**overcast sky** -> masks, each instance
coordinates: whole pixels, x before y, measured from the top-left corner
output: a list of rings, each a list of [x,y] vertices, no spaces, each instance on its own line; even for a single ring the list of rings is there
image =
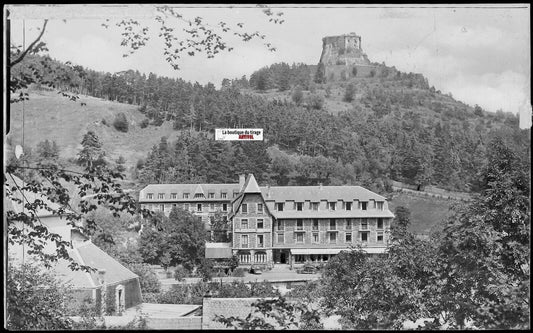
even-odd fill
[[[97,70],[113,72],[129,69],[136,69],[147,74],[153,72],[159,75],[182,78],[188,81],[203,83],[214,82],[218,87],[223,78],[239,78],[260,68],[277,62],[317,64],[321,55],[322,37],[355,32],[362,37],[362,48],[371,61],[383,62],[402,71],[421,73],[427,77],[430,85],[470,105],[478,104],[489,111],[501,110],[515,113],[520,112],[530,121],[530,12],[529,5],[475,5],[467,7],[434,6],[429,4],[427,8],[375,5],[371,8],[357,5],[327,6],[313,5],[294,7],[270,5],[274,12],[282,11],[285,22],[281,25],[267,22],[269,18],[251,4],[248,9],[238,5],[233,8],[205,8],[180,8],[179,12],[187,18],[201,17],[214,26],[221,20],[233,26],[241,22],[249,32],[259,31],[267,36],[267,40],[278,49],[270,53],[261,41],[239,42],[229,38],[234,50],[209,60],[203,55],[182,58],[180,71],[174,71],[164,60],[162,42],[157,38],[158,28],[154,19],[155,9],[150,5],[111,5],[25,6],[12,8],[12,37],[15,42],[22,44],[21,34],[24,20],[27,44],[38,32],[36,28],[44,18],[51,18],[43,39],[47,43],[50,55],[58,60],[67,61]],[[118,28],[113,25],[106,29],[100,25],[108,18],[113,22],[126,17],[133,17],[150,26],[152,39],[145,48],[125,59],[122,55],[125,51],[120,45],[121,37]]]

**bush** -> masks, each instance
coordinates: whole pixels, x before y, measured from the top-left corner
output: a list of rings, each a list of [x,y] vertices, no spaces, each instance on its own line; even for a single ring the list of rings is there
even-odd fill
[[[129,124],[126,117],[124,113],[120,112],[122,113],[117,114],[113,123],[113,126],[119,131],[124,132],[128,132],[129,126]]]
[[[241,267],[236,268],[232,273],[232,276],[235,277],[244,277],[245,275],[246,270],[243,268]]]
[[[321,95],[315,94],[313,94],[308,97],[308,101],[307,102],[308,106],[314,109],[321,110],[324,104],[324,99]]]
[[[184,281],[184,279],[190,275],[190,272],[185,268],[181,265],[180,265],[175,269],[174,276],[175,280],[180,281]]]
[[[161,283],[157,277],[156,273],[150,269],[149,265],[143,264],[131,264],[127,266],[130,270],[139,276],[140,284],[142,292],[152,293],[156,293],[160,291],[161,287]]]
[[[350,83],[346,88],[345,93],[343,99],[346,102],[352,102],[354,98],[356,90],[355,87],[353,83]]]
[[[105,118],[102,118],[101,123],[103,125],[109,126]]]
[[[294,90],[291,97],[293,101],[294,102],[298,105],[300,105],[303,100],[303,94],[302,87],[298,85]]]
[[[202,280],[206,282],[211,280],[214,274],[214,265],[212,260],[210,259],[202,258],[201,261],[200,265],[198,268],[198,274],[202,279]]]
[[[149,123],[149,120],[145,118],[140,124],[141,129],[142,128],[144,128],[148,127]]]
[[[376,72],[373,68],[371,71],[370,69],[369,76],[370,77],[374,77],[376,73]]]
[[[353,77],[356,77],[357,75],[357,68],[355,65],[352,69],[352,73],[351,73]]]

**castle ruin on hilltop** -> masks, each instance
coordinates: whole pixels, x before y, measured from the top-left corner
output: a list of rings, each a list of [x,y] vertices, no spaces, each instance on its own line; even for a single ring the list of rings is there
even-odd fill
[[[322,38],[323,44],[322,52],[320,62],[326,66],[345,65],[345,66],[356,65],[370,65],[370,62],[361,47],[361,37],[352,32],[353,33],[336,36],[330,36]]]

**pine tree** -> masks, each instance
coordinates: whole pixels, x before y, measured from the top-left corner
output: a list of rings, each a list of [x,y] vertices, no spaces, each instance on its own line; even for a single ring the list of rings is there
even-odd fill
[[[105,158],[104,160],[105,153],[102,148],[102,145],[99,139],[93,131],[88,131],[84,136],[81,143],[83,147],[81,151],[78,154],[78,164],[83,165],[89,167],[100,165],[105,165],[106,163]]]

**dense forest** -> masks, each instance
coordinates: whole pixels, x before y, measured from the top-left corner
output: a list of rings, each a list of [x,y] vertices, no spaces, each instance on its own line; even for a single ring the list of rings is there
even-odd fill
[[[147,118],[140,126],[160,126],[164,121],[172,122],[175,130],[181,132],[177,142],[167,142],[166,137],[147,154],[146,159],[138,161],[134,174],[141,183],[162,182],[222,182],[235,181],[237,172],[253,172],[260,182],[283,185],[290,184],[363,184],[377,190],[386,188],[390,179],[421,185],[431,184],[452,190],[475,191],[479,189],[478,172],[485,162],[486,145],[492,135],[503,134],[521,154],[529,154],[529,131],[519,130],[517,116],[499,111],[495,113],[486,112],[480,106],[471,107],[437,91],[420,74],[404,73],[381,64],[378,71],[362,78],[355,69],[347,76],[335,81],[317,77],[317,67],[303,64],[273,64],[251,74],[250,78],[224,79],[219,90],[211,83],[206,85],[129,70],[112,74],[99,72],[33,55],[19,70],[18,75],[40,75],[48,85],[60,91],[91,96],[136,105]],[[265,142],[218,142],[213,140],[214,128],[264,128]],[[345,109],[333,112],[324,101],[340,99],[347,105]]]

